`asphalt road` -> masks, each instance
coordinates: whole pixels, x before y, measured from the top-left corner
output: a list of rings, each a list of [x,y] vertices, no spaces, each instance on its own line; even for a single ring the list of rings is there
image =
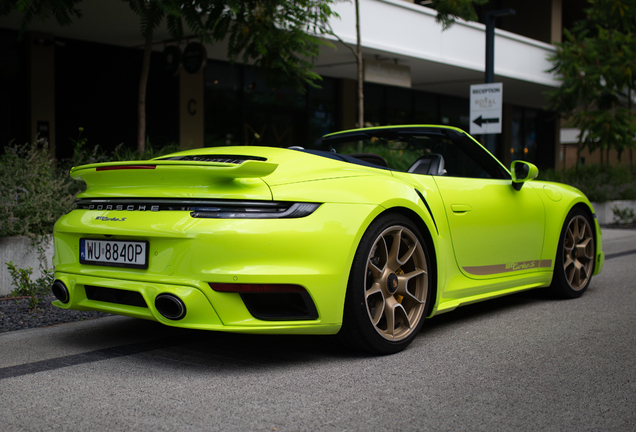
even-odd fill
[[[551,300],[540,289],[466,307],[430,320],[413,344],[403,353],[385,357],[371,357],[348,352],[335,344],[331,337],[257,336],[175,330],[147,321],[116,317],[0,334],[0,431],[35,430],[157,431],[190,430],[231,431],[325,431],[363,430],[478,431],[543,430],[568,431],[636,431],[636,231],[605,230],[604,241],[608,259],[603,273],[595,278],[583,298],[567,301]]]

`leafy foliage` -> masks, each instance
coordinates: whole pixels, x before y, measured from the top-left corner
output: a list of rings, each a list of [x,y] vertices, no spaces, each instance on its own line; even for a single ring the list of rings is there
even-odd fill
[[[193,35],[206,43],[222,40],[229,36],[228,57],[232,60],[240,59],[246,63],[251,63],[262,69],[269,85],[273,87],[290,86],[300,91],[304,90],[304,84],[315,85],[313,81],[321,79],[319,75],[312,71],[313,65],[311,60],[317,56],[322,45],[328,44],[318,36],[328,33],[328,20],[337,15],[330,9],[335,0],[193,0],[122,0],[140,17],[140,32],[144,38],[150,36],[165,21],[172,38],[180,42],[186,35],[186,29]],[[15,10],[23,13],[22,30],[26,30],[34,18],[55,18],[60,25],[70,25],[73,19],[82,17],[78,6],[82,0],[11,0],[0,5],[0,16]],[[483,0],[463,0],[462,3]]]
[[[322,78],[311,70],[313,66],[311,60],[319,54],[320,47],[328,43],[316,36],[328,33],[328,19],[335,15],[330,6],[333,0],[279,0],[263,1],[253,0],[251,1],[227,1],[228,11],[226,17],[229,36],[228,54],[230,59],[236,59],[240,56],[245,63],[252,62],[263,71],[268,85],[275,88],[285,86],[295,87],[300,92],[304,92],[304,84],[315,86],[314,81]]]
[[[38,239],[42,236],[53,232],[53,227],[57,219],[72,209],[75,195],[86,189],[83,182],[73,180],[69,174],[71,167],[109,161],[146,160],[183,150],[175,143],[159,148],[154,147],[148,142],[144,152],[134,151],[120,145],[111,153],[106,153],[98,146],[89,146],[87,138],[82,136],[81,128],[77,140],[72,140],[74,151],[72,158],[57,162],[51,158],[46,147],[37,144],[13,145],[5,146],[4,153],[0,158],[0,238],[23,235]]]
[[[316,36],[326,34],[328,19],[335,15],[330,6],[334,0],[203,0],[193,1],[171,0],[124,0],[140,18],[141,32],[144,37],[153,32],[165,19],[171,36],[176,40],[182,40],[186,28],[202,41],[208,43],[222,40],[229,35],[228,56],[232,61],[240,58],[244,63],[252,63],[263,71],[269,85],[273,87],[290,86],[304,92],[304,84],[315,85],[313,80],[319,80],[320,76],[311,70],[313,66],[311,59],[318,55],[320,47],[327,43]]]
[[[590,6],[586,11],[589,19],[580,22],[570,31],[564,30],[564,42],[557,44],[557,53],[549,58],[553,65],[551,72],[556,72],[562,82],[561,86],[550,94],[549,99],[550,107],[566,118],[581,131],[579,138],[583,148],[587,147],[591,151],[617,149],[620,158],[624,150],[635,148],[634,137],[636,133],[636,117],[632,109],[632,100],[635,95],[636,51],[636,0],[588,0]]]
[[[15,10],[24,14],[21,25],[21,34],[25,32],[35,17],[44,20],[53,17],[62,26],[70,25],[73,19],[81,17],[81,12],[76,6],[82,0],[3,0],[0,4],[0,16],[6,15]]]
[[[12,279],[12,283],[15,288],[11,291],[11,296],[16,297],[29,297],[29,309],[34,310],[42,299],[48,294],[50,288],[54,281],[54,269],[42,269],[42,276],[34,281],[32,279],[33,268],[18,268],[10,260],[6,265]]]
[[[69,189],[71,181],[68,175],[59,174],[55,167],[55,162],[50,157],[46,148],[36,144],[28,145],[18,146],[6,146],[3,154],[0,158],[0,237],[23,235],[38,236],[51,233],[55,222],[63,214],[71,210],[74,198]]]
[[[625,225],[632,224],[636,223],[636,215],[633,209],[627,208],[621,209],[616,206],[614,206],[612,210],[614,219],[614,223],[621,225]]]
[[[636,169],[623,166],[613,166],[591,164],[560,171],[549,170],[540,172],[539,177],[544,180],[553,181],[567,184],[575,187],[582,191],[591,201],[598,203],[615,200],[636,200]]]
[[[476,21],[478,17],[474,9],[474,5],[486,4],[489,0],[433,0],[431,5],[437,12],[436,21],[441,24],[442,24],[444,31],[453,25],[457,18],[461,18],[467,21]]]

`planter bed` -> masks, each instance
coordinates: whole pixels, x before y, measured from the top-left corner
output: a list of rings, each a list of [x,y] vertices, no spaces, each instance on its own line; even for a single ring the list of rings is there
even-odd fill
[[[50,294],[41,300],[36,310],[31,312],[29,309],[29,299],[22,299],[0,298],[0,333],[17,330],[40,327],[44,327],[58,324],[102,317],[110,315],[104,313],[96,312],[65,310],[52,306],[51,302],[56,299]]]
[[[623,228],[627,226],[615,224],[613,210],[615,207],[622,210],[627,209],[632,209],[636,213],[636,200],[632,200],[630,201],[609,201],[601,203],[592,203],[593,208],[594,208],[599,224],[604,226],[618,228]]]

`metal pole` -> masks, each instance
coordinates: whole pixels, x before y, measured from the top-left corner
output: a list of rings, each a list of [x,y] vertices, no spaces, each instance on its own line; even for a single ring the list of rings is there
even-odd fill
[[[495,21],[496,17],[489,12],[487,12],[485,17],[486,25],[486,48],[485,79],[485,83],[494,83],[494,37]]]
[[[486,53],[485,76],[485,83],[494,83],[494,54],[495,26],[496,18],[498,17],[515,14],[515,10],[511,9],[506,9],[502,10],[489,11],[485,13],[486,35]],[[492,134],[485,134],[485,147],[496,157],[496,137]]]
[[[500,10],[489,11],[485,13],[486,35],[486,54],[485,77],[485,83],[494,83],[494,46],[495,26],[496,18],[508,15],[515,15],[515,9],[504,9]]]

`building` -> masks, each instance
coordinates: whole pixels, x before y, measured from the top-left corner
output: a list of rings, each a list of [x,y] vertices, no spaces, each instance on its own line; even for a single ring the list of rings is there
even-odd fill
[[[2,143],[32,141],[37,135],[48,140],[58,157],[69,157],[81,132],[89,144],[111,149],[120,143],[135,148],[137,124],[137,100],[143,45],[138,18],[123,1],[104,1],[80,3],[83,15],[70,26],[61,27],[54,21],[34,21],[22,41],[18,39],[19,15],[0,17],[0,137]],[[147,96],[147,134],[154,146],[176,141],[185,147],[235,144],[292,145],[311,146],[315,139],[325,133],[356,127],[356,65],[352,52],[337,41],[322,50],[314,69],[324,77],[320,89],[310,88],[302,95],[288,89],[267,89],[257,71],[247,65],[228,63],[224,43],[207,46],[205,67],[188,73],[183,67],[177,71],[164,55],[175,46],[165,27],[156,32]],[[469,130],[469,86],[484,82],[485,56],[485,24],[459,22],[445,32],[435,21],[436,12],[423,3],[400,0],[360,0],[363,55],[368,70],[365,91],[365,125],[416,124],[447,124]],[[560,140],[559,121],[545,109],[546,93],[558,85],[546,57],[555,51],[552,43],[561,40],[562,29],[583,17],[584,2],[576,0],[493,0],[477,9],[482,22],[486,11],[513,8],[517,14],[498,18],[495,40],[495,81],[504,83],[502,133],[496,137],[495,155],[507,166],[513,159],[525,159],[545,168],[564,165],[565,156]],[[355,10],[352,2],[335,5],[341,19],[332,21],[332,28],[345,44],[355,44]],[[183,40],[180,46],[182,52],[190,40]]]

